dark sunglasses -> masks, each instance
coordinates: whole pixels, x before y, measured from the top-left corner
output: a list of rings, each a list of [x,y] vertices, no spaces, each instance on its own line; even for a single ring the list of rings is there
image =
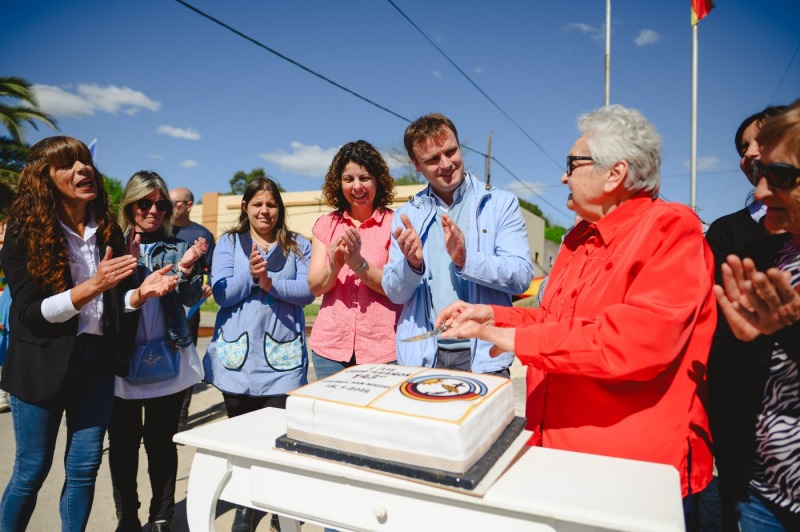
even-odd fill
[[[593,158],[590,156],[580,156],[568,155],[566,158],[567,162],[566,167],[566,175],[571,176],[574,169],[573,163],[576,161],[593,161]]]
[[[171,201],[164,199],[156,201],[146,198],[141,198],[135,202],[138,208],[143,211],[149,211],[155,202],[156,208],[159,212],[164,212],[168,210],[171,205]]]
[[[778,189],[788,189],[796,186],[798,177],[800,177],[800,169],[791,165],[784,163],[775,163],[767,165],[763,164],[760,160],[755,160],[752,166],[751,181],[756,187],[762,178],[766,179],[767,183],[771,186]]]

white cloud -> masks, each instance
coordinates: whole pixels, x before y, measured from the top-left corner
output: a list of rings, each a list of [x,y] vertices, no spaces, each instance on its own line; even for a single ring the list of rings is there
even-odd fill
[[[405,152],[401,153],[388,153],[382,152],[381,154],[386,162],[391,172],[399,170],[405,170],[408,165],[411,164],[409,159]]]
[[[34,85],[33,89],[42,110],[57,117],[62,116],[80,117],[87,116],[92,116],[97,112],[103,112],[115,115],[121,112],[130,116],[134,115],[144,108],[156,113],[160,108],[162,104],[149,98],[143,93],[127,87],[119,87],[112,85],[102,87],[92,84],[79,84],[73,92],[71,85],[62,87],[47,85]]]
[[[441,80],[443,77],[443,75],[441,71],[435,70],[430,73],[432,74],[434,78]]]
[[[473,69],[473,72],[478,75],[483,74],[484,70],[482,67],[478,66]]]
[[[174,138],[178,138],[195,141],[200,139],[201,137],[200,133],[196,130],[191,128],[179,128],[166,125],[162,125],[157,128],[157,133],[169,136]]]
[[[697,171],[708,171],[713,170],[719,167],[720,160],[714,156],[708,156],[704,157],[697,157]],[[690,160],[684,160],[684,167],[689,168],[690,164]]]
[[[323,177],[326,173],[333,158],[339,150],[339,146],[324,149],[318,146],[305,145],[296,141],[290,143],[292,153],[281,151],[259,154],[259,157],[278,166],[283,170],[302,175],[314,177]]]
[[[195,168],[200,166],[200,164],[196,161],[189,159],[190,160],[185,160],[180,163],[180,166],[184,168],[191,169]]]
[[[80,96],[68,92],[58,87],[45,85],[33,85],[32,89],[42,110],[47,113],[57,117],[67,116],[76,118],[94,115],[94,108],[90,103]]]
[[[649,29],[642,29],[639,34],[634,40],[635,44],[639,46],[644,46],[654,44],[659,41],[663,38],[660,34],[653,30]]]
[[[542,183],[538,183],[531,181],[514,181],[503,187],[514,194],[518,197],[534,203],[540,200],[536,194],[543,194],[545,189],[544,185]]]
[[[605,41],[605,24],[599,27],[595,27],[581,22],[573,22],[566,25],[566,30],[576,30],[596,41]]]

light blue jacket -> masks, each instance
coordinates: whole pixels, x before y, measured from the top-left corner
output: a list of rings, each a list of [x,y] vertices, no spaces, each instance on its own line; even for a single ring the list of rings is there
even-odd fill
[[[243,251],[240,235],[225,234],[218,242],[213,256],[212,287],[215,301],[220,305],[215,324],[215,331],[203,361],[206,381],[225,392],[251,396],[265,396],[282,395],[306,383],[308,363],[303,306],[313,302],[314,297],[309,290],[307,280],[310,255],[310,242],[301,235],[295,236],[303,256],[290,253],[284,257],[282,250],[276,245],[267,253],[268,275],[273,280],[270,292],[264,292],[251,278],[249,266],[250,243]]]
[[[509,306],[512,295],[523,293],[529,286],[534,275],[525,225],[519,209],[518,200],[511,193],[494,188],[487,190],[486,185],[465,171],[465,179],[469,180],[475,212],[470,214],[466,233],[467,257],[463,268],[458,274],[468,282],[468,302]],[[389,261],[384,268],[382,285],[389,299],[395,303],[404,305],[397,329],[397,360],[400,365],[435,367],[438,340],[432,338],[415,342],[401,342],[405,338],[433,329],[436,318],[432,304],[429,271],[424,265],[428,260],[430,246],[444,246],[444,242],[428,242],[429,229],[434,220],[435,204],[428,186],[397,210],[393,222],[393,228],[402,227],[401,214],[407,215],[423,243],[423,273],[417,273],[409,265],[393,236],[391,243]],[[510,351],[492,359],[488,354],[491,344],[481,341],[472,340],[472,372],[483,373],[503,370],[513,362],[514,354]]]

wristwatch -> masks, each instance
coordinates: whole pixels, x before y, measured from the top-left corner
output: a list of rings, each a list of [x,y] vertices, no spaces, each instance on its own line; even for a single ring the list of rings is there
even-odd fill
[[[368,264],[367,261],[362,259],[362,264],[352,271],[355,273],[358,273],[362,271],[367,268]]]

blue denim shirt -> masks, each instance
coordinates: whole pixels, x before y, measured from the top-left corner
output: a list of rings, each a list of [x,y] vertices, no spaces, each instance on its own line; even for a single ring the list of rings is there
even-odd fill
[[[176,349],[186,347],[192,344],[192,338],[187,321],[184,306],[191,306],[198,302],[201,296],[202,288],[202,276],[197,264],[189,275],[184,275],[177,265],[189,247],[189,243],[170,237],[156,242],[149,255],[149,261],[144,256],[139,259],[138,278],[140,283],[152,272],[168,264],[172,264],[172,274],[179,276],[177,288],[159,299],[165,318],[165,325],[169,340]]]
[[[466,171],[465,179],[470,181],[471,189],[469,193],[474,194],[474,212],[470,216],[466,233],[467,258],[464,267],[456,273],[468,282],[468,303],[511,306],[511,295],[522,293],[528,288],[533,277],[533,269],[526,230],[516,197],[510,193],[491,187],[487,190],[486,185]],[[433,222],[435,205],[427,187],[397,210],[393,222],[393,230],[402,227],[401,215],[406,214],[419,235],[423,246],[423,272],[416,272],[410,267],[395,238],[391,240],[389,261],[384,268],[382,287],[392,302],[404,305],[397,328],[397,361],[402,365],[434,367],[436,363],[437,345],[436,338],[413,342],[401,342],[403,338],[413,336],[432,329],[436,319],[431,298],[430,269],[424,266],[429,260],[431,246],[443,246],[443,242],[429,242],[430,227]],[[513,362],[514,354],[508,351],[494,358],[489,356],[490,343],[473,339],[470,346],[472,354],[472,372],[485,373],[503,370]]]

